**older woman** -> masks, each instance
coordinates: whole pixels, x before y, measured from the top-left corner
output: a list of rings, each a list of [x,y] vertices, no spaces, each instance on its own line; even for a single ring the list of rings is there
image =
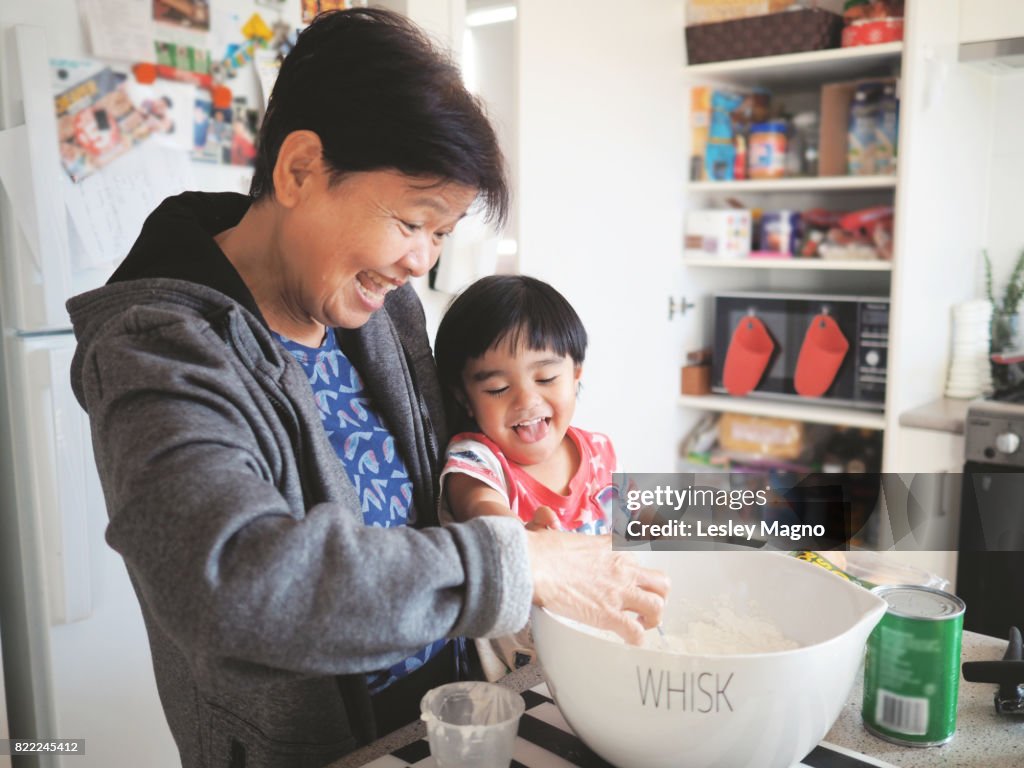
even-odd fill
[[[443,240],[477,200],[498,220],[506,213],[508,193],[494,132],[454,69],[407,20],[383,11],[363,9],[322,15],[303,33],[282,66],[264,121],[251,195],[189,193],[165,201],[148,219],[138,240],[109,285],[68,302],[79,344],[72,374],[76,394],[89,414],[110,519],[107,540],[124,557],[146,620],[160,696],[185,766],[319,766],[415,716],[418,699],[430,687],[465,675],[461,638],[500,635],[524,626],[531,602],[617,631],[632,642],[659,620],[668,581],[613,554],[608,540],[524,529],[515,519],[487,518],[439,529],[435,521],[439,394],[421,308],[408,281],[436,263]]]

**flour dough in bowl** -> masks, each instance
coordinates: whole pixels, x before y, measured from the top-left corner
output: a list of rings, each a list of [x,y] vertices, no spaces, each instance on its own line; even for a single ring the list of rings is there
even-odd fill
[[[757,552],[648,552],[632,554],[643,564],[666,571],[673,580],[663,622],[668,648],[654,632],[641,647],[630,646],[600,631],[535,608],[533,626],[538,655],[551,691],[568,724],[593,751],[620,768],[707,768],[729,766],[788,768],[805,756],[825,736],[846,701],[860,665],[866,639],[887,608],[883,599],[820,568],[781,554]],[[749,630],[778,631],[759,650],[751,651]]]

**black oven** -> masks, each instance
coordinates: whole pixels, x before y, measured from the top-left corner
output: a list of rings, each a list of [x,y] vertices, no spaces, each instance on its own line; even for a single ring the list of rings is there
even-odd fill
[[[982,401],[970,407],[966,417],[965,434],[966,460],[962,485],[956,592],[967,604],[964,622],[965,629],[1006,639],[1009,627],[1014,626],[1024,629],[1024,443],[1024,405]]]
[[[888,298],[832,295],[736,292],[715,295],[713,312],[714,332],[712,371],[712,390],[726,394],[825,402],[879,410],[884,407],[888,345],[889,305]]]

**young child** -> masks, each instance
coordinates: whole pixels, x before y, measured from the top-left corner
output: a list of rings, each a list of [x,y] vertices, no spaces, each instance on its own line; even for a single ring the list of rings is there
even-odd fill
[[[481,515],[516,515],[523,523],[591,534],[608,533],[611,528],[610,507],[616,458],[608,437],[571,426],[587,342],[586,332],[576,312],[561,294],[544,282],[522,275],[495,275],[476,281],[455,299],[442,319],[434,347],[452,433],[441,477],[441,521],[462,520]],[[527,628],[514,636],[477,643],[486,676],[493,681],[530,659],[533,652]]]

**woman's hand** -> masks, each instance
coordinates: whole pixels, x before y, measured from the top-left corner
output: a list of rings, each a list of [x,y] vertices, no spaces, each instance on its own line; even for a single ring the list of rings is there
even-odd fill
[[[613,630],[631,644],[641,645],[644,632],[660,624],[665,601],[670,585],[668,577],[662,572],[640,567],[624,553],[612,551],[610,535],[592,536],[546,530],[528,530],[527,535],[531,572],[534,587],[533,602],[558,614],[598,628]]]

